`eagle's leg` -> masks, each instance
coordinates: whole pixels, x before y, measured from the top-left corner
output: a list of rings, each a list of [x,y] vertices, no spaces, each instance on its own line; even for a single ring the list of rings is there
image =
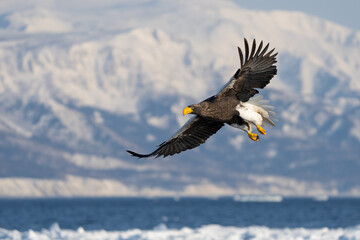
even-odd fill
[[[252,133],[249,131],[248,130],[248,135],[251,140],[255,141],[259,141],[259,137],[258,134],[254,133]]]
[[[256,125],[257,129],[259,132],[260,133],[264,135],[266,135],[266,133],[265,129],[263,129],[260,125]]]
[[[239,117],[238,117],[234,119],[232,120],[234,121],[227,123],[229,124],[233,127],[238,128],[248,133],[248,137],[252,140],[255,141],[259,141],[259,137],[258,134],[250,132],[252,131],[252,124],[248,121],[243,121],[245,120]]]
[[[246,127],[247,125],[247,130],[248,136],[251,140],[255,141],[259,141],[259,137],[258,134],[254,133],[251,132],[252,128],[250,123],[249,122],[245,122]]]

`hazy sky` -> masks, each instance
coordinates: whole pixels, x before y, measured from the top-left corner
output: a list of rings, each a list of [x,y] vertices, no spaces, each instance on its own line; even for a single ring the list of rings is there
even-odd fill
[[[346,0],[342,1],[336,0],[304,0],[300,1],[284,0],[250,0],[236,0],[239,4],[244,7],[249,9],[266,10],[285,10],[300,11],[323,18],[327,19],[332,21],[349,27],[355,29],[360,30],[360,0]]]
[[[299,11],[327,19],[345,26],[355,29],[360,30],[360,0],[304,0],[300,1],[286,0],[232,0],[247,9],[268,10],[286,10]],[[6,0],[8,1],[0,0],[0,13],[8,11],[15,8],[19,9],[28,7],[29,5],[46,6],[58,5],[63,7],[67,6],[71,8],[80,8],[84,11],[95,6],[101,6],[114,4],[120,2],[117,0],[104,0],[100,1],[92,0],[78,0],[74,1],[66,0],[54,0],[50,1],[46,0]]]

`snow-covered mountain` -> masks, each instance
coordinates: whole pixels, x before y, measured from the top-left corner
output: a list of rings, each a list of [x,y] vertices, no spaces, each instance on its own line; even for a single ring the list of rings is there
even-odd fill
[[[59,1],[40,6],[36,0],[19,7],[11,4],[0,13],[0,196],[149,195],[200,195],[259,194],[307,195],[322,194],[345,195],[360,195],[359,175],[360,159],[360,32],[299,12],[274,11],[270,12],[245,10],[231,1],[157,1],[106,1],[101,4],[90,1],[85,8]],[[278,52],[278,74],[261,94],[268,98],[277,109],[279,121],[259,142],[251,142],[243,132],[226,127],[200,147],[166,159],[138,160],[129,156],[124,150],[129,149],[148,153],[173,134],[188,118],[181,115],[182,108],[214,94],[226,82],[239,66],[236,46],[243,47],[243,37],[269,42]]]

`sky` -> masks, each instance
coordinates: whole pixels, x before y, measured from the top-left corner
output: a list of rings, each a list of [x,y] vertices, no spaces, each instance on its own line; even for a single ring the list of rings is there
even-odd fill
[[[281,0],[271,0],[273,1],[265,0],[233,0],[241,6],[248,9],[261,10],[285,10],[305,12],[305,13],[323,18],[351,28],[353,29],[360,30],[360,16],[359,12],[360,8],[360,0],[346,0],[342,1],[334,0],[305,0],[301,1]],[[14,8],[19,9],[34,5],[46,7],[53,6],[58,6],[74,9],[78,8],[82,11],[90,11],[94,7],[102,6],[106,5],[110,6],[122,2],[115,0],[98,1],[90,0],[86,1],[82,0],[71,1],[67,0],[60,1],[52,0],[48,1],[44,0],[16,0],[12,1],[0,1],[0,13],[6,12]],[[146,0],[142,2],[147,2]]]
[[[266,0],[236,0],[237,3],[245,8],[257,10],[282,10],[299,11],[323,18],[354,29],[360,30],[360,0],[347,0],[343,1],[333,0],[302,0],[304,1],[274,0],[270,1]]]
[[[265,0],[233,0],[245,8],[260,10],[282,10],[299,11],[327,19],[345,26],[355,29],[360,30],[360,16],[359,12],[360,8],[360,0],[345,0],[341,1],[335,0],[305,0],[301,1],[281,0],[271,0],[273,1]],[[67,6],[73,8],[80,7],[83,11],[99,4],[99,2],[90,0],[88,1],[81,0],[73,1],[63,0],[65,1],[56,1],[52,0],[48,1],[42,0],[15,0],[13,1],[0,1],[0,12],[5,12],[9,9],[18,8],[25,8],[34,4],[38,6],[47,6],[56,5]],[[121,1],[111,0],[104,1],[100,1],[102,5],[111,5]]]

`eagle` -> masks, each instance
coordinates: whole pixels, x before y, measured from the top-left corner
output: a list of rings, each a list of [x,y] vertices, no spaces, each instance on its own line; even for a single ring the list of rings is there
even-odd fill
[[[267,131],[263,128],[265,124],[275,126],[274,121],[275,113],[272,106],[260,95],[253,97],[256,94],[260,92],[256,89],[263,89],[277,73],[276,62],[276,57],[278,53],[273,53],[275,49],[269,50],[269,42],[263,49],[263,40],[258,47],[254,38],[251,49],[245,37],[244,40],[245,53],[238,46],[238,50],[240,61],[240,67],[230,79],[216,95],[210,97],[199,103],[189,105],[183,109],[183,115],[190,114],[194,115],[181,129],[168,140],[159,145],[156,150],[148,154],[141,154],[128,150],[126,151],[132,155],[139,158],[156,157],[167,157],[196,147],[204,143],[209,137],[215,133],[226,124],[245,131],[250,139],[254,141],[259,141],[259,135],[251,131],[255,126],[260,134],[265,135]]]

